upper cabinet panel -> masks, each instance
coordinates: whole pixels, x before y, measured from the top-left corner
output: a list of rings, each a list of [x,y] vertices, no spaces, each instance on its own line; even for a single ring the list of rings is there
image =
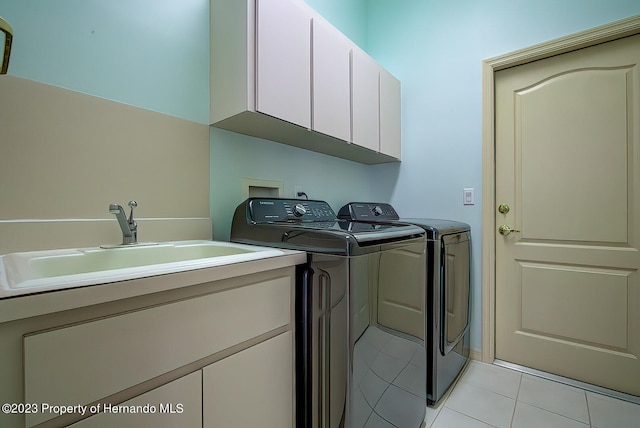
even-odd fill
[[[350,54],[352,46],[349,40],[323,20],[319,18],[315,18],[312,25],[313,55],[312,67],[313,73],[313,130],[347,141],[351,141],[350,66]]]
[[[401,86],[399,80],[384,69],[380,69],[379,91],[380,97],[380,152],[399,159],[401,158]]]
[[[255,32],[254,16],[255,10],[253,1],[245,1],[211,0],[210,5],[210,123],[215,124],[225,119],[249,110],[255,110],[255,78],[254,74],[255,64],[253,52],[254,48]]]
[[[352,73],[351,77],[352,91],[352,143],[377,152],[380,148],[379,119],[379,69],[374,60],[361,50],[356,48],[352,53]]]
[[[256,90],[256,110],[261,112],[307,128],[311,128],[311,84],[310,80],[311,70],[311,17],[308,10],[300,2],[288,0],[257,0],[257,16],[256,61],[257,69]]]
[[[390,138],[399,128],[399,123],[389,122],[387,117],[399,117],[399,83],[380,88],[382,68],[370,57],[301,0],[211,0],[211,59],[210,70],[211,106],[210,116],[213,126],[367,164],[394,162],[399,160],[400,147],[391,149],[382,139],[400,142],[399,136]]]

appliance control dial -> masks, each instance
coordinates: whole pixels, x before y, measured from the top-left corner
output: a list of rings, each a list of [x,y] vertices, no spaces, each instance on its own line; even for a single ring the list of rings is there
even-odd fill
[[[304,216],[307,212],[307,209],[301,204],[295,204],[293,208],[293,213],[296,217],[300,217]]]
[[[383,214],[383,211],[381,207],[379,206],[375,206],[372,211],[375,216],[379,216]]]

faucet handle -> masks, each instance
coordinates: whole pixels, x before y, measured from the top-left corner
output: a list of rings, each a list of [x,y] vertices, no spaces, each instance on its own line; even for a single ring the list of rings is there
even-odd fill
[[[135,222],[133,218],[133,211],[138,205],[138,203],[136,201],[132,200],[133,201],[129,201],[128,205],[130,208],[130,213],[128,221],[130,225],[135,225]]]

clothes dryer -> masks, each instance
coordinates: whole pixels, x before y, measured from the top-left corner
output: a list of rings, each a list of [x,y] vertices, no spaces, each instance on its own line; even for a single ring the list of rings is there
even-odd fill
[[[438,402],[464,368],[469,358],[470,351],[469,336],[470,304],[470,245],[471,233],[469,224],[450,220],[419,218],[400,218],[394,208],[389,204],[352,202],[339,209],[338,217],[345,219],[356,219],[374,224],[393,222],[397,224],[412,224],[426,231],[427,244],[426,277],[427,284],[426,351],[427,376],[426,391],[428,404],[432,405]]]

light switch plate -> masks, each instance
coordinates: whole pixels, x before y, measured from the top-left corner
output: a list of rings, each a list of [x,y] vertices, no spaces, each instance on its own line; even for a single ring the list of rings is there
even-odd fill
[[[466,205],[474,205],[475,203],[474,188],[464,188],[463,191],[463,204]]]

